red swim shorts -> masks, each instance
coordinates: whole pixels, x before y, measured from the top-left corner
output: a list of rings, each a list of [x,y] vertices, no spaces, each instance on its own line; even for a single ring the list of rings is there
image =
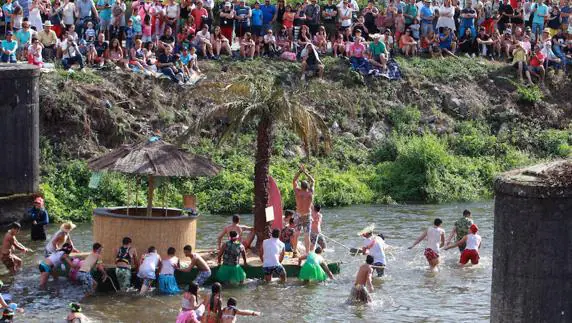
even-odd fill
[[[424,254],[427,260],[430,261],[431,261],[438,258],[439,256],[439,254],[430,248],[426,248],[424,252]]]
[[[467,264],[469,260],[470,260],[472,264],[478,264],[479,260],[479,254],[477,250],[471,249],[465,249],[462,253],[460,257],[460,263],[463,264]]]

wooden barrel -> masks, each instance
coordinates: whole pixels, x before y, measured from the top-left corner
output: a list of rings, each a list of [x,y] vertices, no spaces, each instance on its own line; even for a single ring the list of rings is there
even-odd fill
[[[155,246],[161,256],[166,256],[168,247],[174,247],[177,251],[176,256],[184,259],[183,246],[190,245],[195,249],[197,216],[191,217],[186,215],[182,210],[173,208],[154,208],[152,217],[145,216],[146,208],[142,207],[130,207],[128,216],[126,207],[116,207],[112,208],[96,208],[93,213],[93,240],[104,245],[103,258],[105,264],[114,264],[115,260],[113,249],[120,246],[124,237],[130,237],[140,256],[144,254],[150,246]]]

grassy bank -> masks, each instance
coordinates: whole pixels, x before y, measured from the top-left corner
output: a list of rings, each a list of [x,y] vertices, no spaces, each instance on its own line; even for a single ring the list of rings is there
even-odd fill
[[[129,75],[93,74],[70,76],[62,72],[42,76],[41,86],[42,124],[42,188],[50,213],[58,219],[89,220],[94,206],[126,205],[130,190],[130,204],[145,204],[146,182],[118,174],[105,174],[97,190],[88,188],[90,176],[85,160],[103,149],[144,138],[154,129],[161,129],[166,140],[173,141],[207,109],[227,99],[216,96],[216,87],[230,83],[246,73],[270,79],[278,76],[293,98],[316,109],[333,129],[333,148],[330,154],[305,157],[300,143],[294,135],[278,127],[270,172],[280,187],[286,207],[293,208],[292,177],[300,163],[306,163],[317,180],[316,202],[329,207],[365,203],[441,202],[477,200],[491,197],[492,180],[499,172],[543,160],[571,156],[570,101],[559,93],[570,86],[570,80],[561,77],[542,98],[533,102],[521,100],[523,90],[514,84],[513,71],[500,64],[490,64],[466,59],[441,61],[399,59],[405,76],[403,81],[395,82],[365,78],[349,70],[345,62],[326,57],[325,85],[310,81],[307,85],[298,81],[296,63],[263,61],[231,63],[207,62],[201,67],[208,75],[208,81],[183,93],[165,82]],[[254,139],[253,129],[247,129],[233,141],[218,145],[216,140],[221,125],[206,125],[184,145],[188,150],[210,157],[225,169],[212,179],[172,179],[161,184],[155,198],[155,205],[181,206],[181,194],[197,194],[201,212],[220,213],[250,212],[252,207]],[[221,73],[221,65],[227,65],[229,72]]]

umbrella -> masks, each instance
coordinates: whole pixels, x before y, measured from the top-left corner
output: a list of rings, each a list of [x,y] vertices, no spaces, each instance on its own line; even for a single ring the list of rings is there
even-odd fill
[[[93,158],[88,161],[88,167],[93,171],[114,171],[129,174],[148,175],[149,185],[147,212],[147,216],[151,216],[154,185],[154,176],[193,177],[215,176],[222,169],[207,158],[200,156],[188,153],[174,145],[165,142],[158,137],[152,137],[151,139],[141,142],[129,145],[124,145],[108,153],[98,157]]]

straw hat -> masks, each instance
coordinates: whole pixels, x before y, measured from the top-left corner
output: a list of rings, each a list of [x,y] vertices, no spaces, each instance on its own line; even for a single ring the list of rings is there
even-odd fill
[[[383,35],[379,34],[380,33],[377,33],[369,35],[370,38],[374,40],[376,39],[380,39]]]
[[[65,232],[68,233],[77,227],[76,226],[76,225],[71,222],[66,222],[61,225],[60,230]]]
[[[53,26],[50,20],[46,20],[43,25],[43,26],[47,27],[51,27]]]
[[[375,224],[371,223],[373,224],[371,224],[360,231],[358,232],[358,236],[361,236],[368,233],[373,233],[373,232],[375,228]]]

